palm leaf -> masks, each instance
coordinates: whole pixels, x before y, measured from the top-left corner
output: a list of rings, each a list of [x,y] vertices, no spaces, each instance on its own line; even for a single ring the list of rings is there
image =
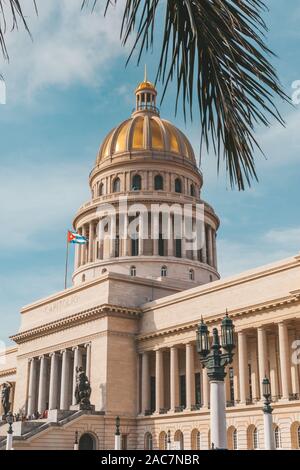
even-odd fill
[[[266,45],[264,35],[268,28],[261,17],[267,8],[262,0],[166,0],[162,3],[157,0],[124,0],[121,4],[124,10],[121,31],[121,38],[124,46],[134,33],[135,39],[129,59],[137,50],[139,63],[143,53],[153,46],[156,35],[155,29],[160,23],[161,9],[164,9],[163,38],[156,79],[162,81],[164,88],[162,100],[171,81],[176,80],[177,84],[176,111],[181,94],[184,114],[189,111],[192,118],[194,96],[196,92],[201,122],[200,136],[202,145],[209,151],[211,144],[217,156],[218,170],[223,159],[226,167],[231,185],[243,190],[257,177],[254,158],[255,148],[260,148],[255,136],[255,129],[258,124],[270,126],[270,119],[274,118],[284,125],[284,121],[274,103],[276,98],[289,101],[280,84],[275,70],[269,60],[273,54]],[[98,0],[83,0],[82,8],[91,3],[93,10]],[[106,0],[106,12],[112,4],[117,4],[119,0]]]

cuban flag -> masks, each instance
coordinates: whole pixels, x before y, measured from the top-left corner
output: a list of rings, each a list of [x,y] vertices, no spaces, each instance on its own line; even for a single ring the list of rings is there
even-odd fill
[[[68,231],[68,243],[75,244],[85,245],[88,241],[89,240],[85,237],[81,235],[76,232],[72,231]]]

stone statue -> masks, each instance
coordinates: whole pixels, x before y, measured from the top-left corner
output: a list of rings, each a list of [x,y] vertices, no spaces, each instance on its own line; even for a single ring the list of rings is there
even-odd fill
[[[5,383],[2,385],[1,396],[1,401],[3,409],[4,414],[5,416],[9,413],[10,409],[10,397],[11,385],[7,383]]]
[[[76,404],[79,404],[82,408],[86,409],[90,409],[91,406],[90,401],[91,390],[90,383],[82,367],[77,367],[76,370],[76,383],[75,394]]]

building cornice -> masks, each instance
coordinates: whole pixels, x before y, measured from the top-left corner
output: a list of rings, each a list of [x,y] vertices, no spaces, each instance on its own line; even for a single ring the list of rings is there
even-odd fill
[[[16,368],[12,368],[10,369],[4,370],[0,370],[0,378],[2,377],[11,376],[16,374],[17,370]]]
[[[139,342],[163,336],[168,336],[193,330],[197,328],[201,315],[205,318],[205,322],[209,325],[214,325],[220,323],[224,317],[224,311],[205,317],[207,316],[202,312],[199,313],[199,320],[178,325],[168,328],[143,334],[136,336]],[[231,318],[236,318],[246,316],[253,314],[262,313],[266,312],[270,310],[281,308],[295,303],[299,303],[300,298],[292,293],[290,294],[292,295],[272,300],[274,301],[265,302],[251,305],[246,308],[236,309],[229,312]],[[270,324],[269,320],[266,324]],[[263,327],[263,324],[259,325]]]
[[[241,273],[240,275],[215,281],[212,283],[191,289],[190,290],[151,302],[142,306],[143,314],[163,307],[168,307],[172,305],[204,296],[208,294],[216,293],[226,289],[248,283],[249,281],[253,281],[259,279],[300,266],[300,257],[296,256],[296,257],[287,259],[279,263],[268,265],[250,272]],[[289,293],[295,298],[300,297],[300,289]]]
[[[140,315],[140,310],[136,309],[117,306],[109,304],[103,304],[103,305],[88,309],[49,323],[22,332],[10,337],[14,341],[18,344],[21,344],[39,337],[46,336],[68,328],[77,326],[102,317],[111,316],[125,317],[128,319],[138,319]]]

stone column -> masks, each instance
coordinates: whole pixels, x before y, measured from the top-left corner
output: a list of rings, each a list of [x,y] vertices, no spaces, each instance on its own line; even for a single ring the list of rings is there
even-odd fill
[[[278,385],[278,378],[277,361],[276,342],[276,338],[277,337],[273,336],[269,338],[269,350],[270,372],[270,380],[272,397],[276,397],[278,399],[279,394]]]
[[[202,385],[202,404],[204,408],[208,408],[210,401],[210,391],[209,382],[207,374],[207,369],[205,368],[206,369],[202,369],[202,374],[201,379]]]
[[[260,392],[259,380],[259,376],[257,362],[257,348],[256,341],[251,343],[251,353],[250,351],[251,357],[251,383],[253,399],[258,400]]]
[[[292,392],[295,396],[299,394],[299,376],[298,365],[291,360],[291,372]],[[298,338],[295,330],[292,330],[290,336],[290,348],[291,354],[296,350],[292,348],[293,344]]]
[[[178,357],[178,349],[175,347],[171,347],[170,352],[170,407],[173,412],[178,405],[179,399],[179,380]]]
[[[76,368],[82,366],[82,349],[78,346],[74,348],[73,347],[74,355],[74,359],[73,374],[73,378],[72,397],[72,405],[76,405],[75,391],[76,387]]]
[[[238,358],[238,354],[234,354],[233,359],[232,368],[233,366],[233,381],[234,397],[234,401],[239,403],[240,399],[239,380],[239,373]]]
[[[206,239],[207,235],[205,227],[206,227],[204,223],[203,234],[203,243],[201,251],[202,253],[202,262],[206,264],[207,262],[207,244]]]
[[[82,264],[82,256],[83,246],[81,245],[77,245],[76,243],[75,248],[76,246],[75,250],[77,251],[77,268],[79,268]],[[81,227],[77,229],[78,234],[81,235],[82,235],[82,229]]]
[[[260,398],[263,399],[263,389],[262,382],[265,376],[269,376],[268,372],[267,355],[267,340],[266,331],[264,327],[259,327],[257,331],[258,345],[258,350],[259,380],[260,394]]]
[[[163,372],[163,354],[162,350],[156,350],[156,376],[155,374],[156,380],[155,384],[156,386],[156,413],[159,413],[161,408],[163,408],[164,389],[163,381],[164,377]]]
[[[81,266],[85,264],[86,264],[87,260],[87,245],[85,244],[83,245],[81,245]],[[86,237],[87,235],[87,230],[86,226],[83,226],[82,229],[82,236]]]
[[[28,399],[28,410],[27,412],[29,416],[30,416],[36,412],[37,392],[37,360],[36,358],[32,358],[29,362],[30,366],[29,367],[29,378]]]
[[[212,239],[213,241],[213,254],[214,266],[216,270],[218,269],[217,252],[217,248],[216,239],[217,235],[216,231],[213,231]]]
[[[168,248],[168,255],[169,257],[173,257],[174,255],[174,233],[173,218],[172,214],[170,214],[170,218],[169,225],[170,223],[169,231]]]
[[[58,375],[59,371],[58,362],[59,360],[58,353],[54,353],[50,354],[51,361],[50,372],[50,379],[49,400],[49,410],[54,410],[58,408],[58,389],[59,379]]]
[[[126,257],[130,256],[130,237],[128,233],[129,223],[129,218],[127,213],[125,213],[124,215],[123,213],[124,221],[124,235],[123,233],[124,241],[123,239],[124,245],[124,249],[123,256]]]
[[[91,343],[88,343],[84,346],[86,350],[86,375],[90,381],[91,362]]]
[[[214,265],[213,260],[213,247],[212,234],[212,230],[211,226],[209,226],[207,227],[208,241],[208,263],[211,267],[212,266]]]
[[[190,343],[186,344],[186,408],[191,411],[192,405],[195,405],[195,381],[194,358],[194,345]]]
[[[89,233],[88,252],[88,260],[91,264],[94,260],[94,222],[90,222],[89,227]]]
[[[149,359],[149,353],[145,351],[142,355],[142,413],[143,415],[146,411],[150,409],[150,380]]]
[[[70,351],[66,349],[61,352],[62,356],[62,363],[61,382],[60,405],[60,409],[63,410],[68,410],[70,405],[70,399],[69,401],[70,395],[70,366],[71,368],[70,359]]]
[[[243,405],[246,403],[249,393],[248,389],[249,389],[248,383],[249,379],[248,374],[248,365],[247,342],[247,337],[244,331],[239,331],[238,334],[238,350],[239,372],[240,396],[240,401]]]
[[[48,358],[44,355],[39,358],[40,362],[39,388],[38,393],[38,413],[43,414],[46,409],[47,405],[47,384],[48,362]]]
[[[79,268],[80,262],[80,257],[79,253],[80,245],[76,244],[75,247],[75,255],[74,262],[75,270]]]
[[[291,379],[290,358],[289,356],[291,352],[289,346],[287,325],[283,322],[278,324],[279,342],[280,367],[281,372],[282,400],[288,400],[291,392]]]

